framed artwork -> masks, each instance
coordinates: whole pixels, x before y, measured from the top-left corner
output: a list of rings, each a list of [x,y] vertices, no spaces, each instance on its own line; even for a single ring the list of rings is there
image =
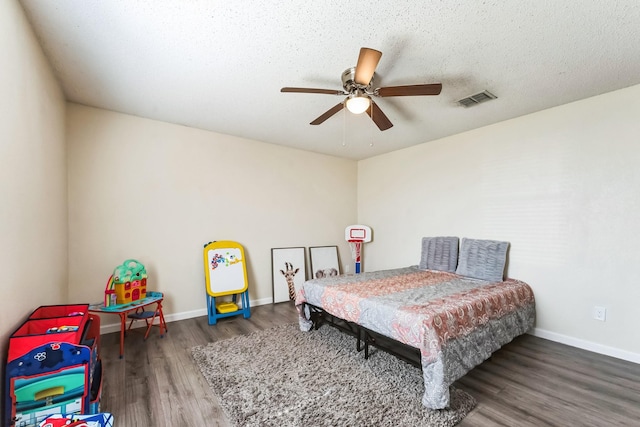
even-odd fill
[[[321,246],[317,247],[309,247],[312,276],[313,279],[340,275],[340,271],[338,257],[338,250],[337,246]]]
[[[295,295],[306,279],[305,256],[305,247],[291,247],[289,248],[271,248],[272,261],[273,303],[277,303],[291,300],[295,300]]]

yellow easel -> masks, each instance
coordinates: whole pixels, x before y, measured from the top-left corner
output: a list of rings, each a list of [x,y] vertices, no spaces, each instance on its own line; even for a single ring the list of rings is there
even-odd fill
[[[242,314],[245,319],[250,317],[250,308],[246,267],[244,249],[239,243],[232,241],[216,241],[205,244],[203,253],[204,257],[206,290],[207,290],[207,299],[208,321],[210,325],[216,324],[217,319]],[[224,301],[216,303],[216,297],[232,295],[232,301]],[[237,303],[238,294],[241,298],[239,307]]]

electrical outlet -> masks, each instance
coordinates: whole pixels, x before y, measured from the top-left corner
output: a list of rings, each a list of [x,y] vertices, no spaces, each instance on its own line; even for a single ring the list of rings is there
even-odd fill
[[[601,306],[595,306],[593,312],[593,318],[596,320],[602,321],[606,321],[606,308]]]
[[[348,264],[346,264],[344,268],[345,272],[345,274],[349,274],[350,272],[350,265]]]

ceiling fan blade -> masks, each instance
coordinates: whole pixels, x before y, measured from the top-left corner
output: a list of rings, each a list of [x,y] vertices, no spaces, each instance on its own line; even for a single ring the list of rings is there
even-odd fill
[[[369,85],[382,54],[382,52],[374,49],[362,47],[364,48],[361,48],[356,68],[354,79],[355,83],[365,86]]]
[[[314,125],[318,125],[322,123],[335,114],[340,111],[344,108],[344,104],[341,102],[336,105],[321,115],[309,124]]]
[[[381,97],[400,96],[409,96],[432,95],[436,95],[440,94],[442,88],[442,84],[438,83],[436,84],[406,85],[407,86],[394,86],[379,88],[375,90],[375,94]]]
[[[327,94],[332,95],[345,95],[347,94],[341,90],[327,89],[305,88],[291,87],[283,87],[280,92],[301,93]]]
[[[392,127],[393,125],[386,115],[382,111],[372,99],[370,106],[367,110],[367,113],[371,118],[380,130],[383,131],[388,129]]]

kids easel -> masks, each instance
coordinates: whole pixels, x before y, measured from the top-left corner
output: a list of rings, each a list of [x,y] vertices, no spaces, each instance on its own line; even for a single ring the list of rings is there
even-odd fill
[[[243,248],[239,243],[231,241],[217,241],[208,243],[204,247],[205,280],[206,284],[208,320],[209,325],[217,324],[217,319],[242,314],[245,319],[250,318],[250,308],[245,257]],[[216,304],[216,298],[232,295],[232,301],[220,301]],[[240,306],[236,303],[239,294],[241,298]]]

